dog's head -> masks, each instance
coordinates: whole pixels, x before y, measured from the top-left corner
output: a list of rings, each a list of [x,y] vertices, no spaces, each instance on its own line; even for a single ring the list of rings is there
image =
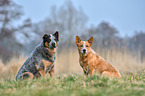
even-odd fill
[[[59,32],[57,31],[53,34],[48,34],[50,35],[45,34],[43,37],[43,43],[45,47],[52,49],[56,48],[58,46],[59,36]]]
[[[85,54],[88,52],[89,52],[90,49],[93,42],[93,38],[92,36],[89,40],[85,41],[82,41],[77,35],[76,37],[76,44],[80,53]]]

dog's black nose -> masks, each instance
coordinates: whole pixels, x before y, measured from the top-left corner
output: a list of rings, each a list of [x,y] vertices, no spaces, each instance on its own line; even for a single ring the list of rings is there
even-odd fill
[[[52,43],[52,46],[55,47],[55,43]]]
[[[83,53],[86,53],[86,49],[83,49]]]

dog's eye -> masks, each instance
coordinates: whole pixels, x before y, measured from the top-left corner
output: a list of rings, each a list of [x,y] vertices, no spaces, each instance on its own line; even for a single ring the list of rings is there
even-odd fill
[[[88,45],[85,46],[88,47]]]
[[[80,47],[83,47],[83,45],[80,45]]]

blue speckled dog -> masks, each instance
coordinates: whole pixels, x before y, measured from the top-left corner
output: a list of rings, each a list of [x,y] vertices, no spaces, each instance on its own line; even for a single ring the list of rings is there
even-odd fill
[[[59,37],[59,33],[57,31],[53,34],[47,35],[46,33],[43,37],[43,38],[42,42],[34,49],[29,57],[22,66],[18,72],[16,78],[14,79],[18,80],[22,80],[25,79],[29,77],[34,78],[41,77],[39,76],[45,77],[45,74],[48,73],[51,75],[49,76],[54,76],[54,63],[55,59],[56,49],[58,45]]]

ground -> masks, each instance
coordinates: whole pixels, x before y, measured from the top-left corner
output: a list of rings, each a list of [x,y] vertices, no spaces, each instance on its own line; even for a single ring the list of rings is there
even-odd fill
[[[122,74],[122,78],[118,79],[110,78],[99,75],[95,75],[91,77],[86,77],[82,74],[71,74],[67,75],[65,74],[59,75],[53,78],[49,77],[42,78],[36,79],[32,79],[21,81],[19,81],[15,82],[14,80],[10,79],[1,79],[0,82],[0,96],[49,96],[47,95],[52,96],[141,96],[145,95],[145,71],[143,70],[140,71],[136,73],[124,73]]]

